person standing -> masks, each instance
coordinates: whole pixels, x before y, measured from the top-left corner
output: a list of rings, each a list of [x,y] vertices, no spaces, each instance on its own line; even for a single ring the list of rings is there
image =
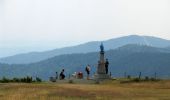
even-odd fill
[[[106,59],[105,66],[106,74],[108,74],[108,69],[109,63],[108,59]]]
[[[90,71],[90,65],[87,65],[85,70],[87,74],[87,78],[89,81]]]

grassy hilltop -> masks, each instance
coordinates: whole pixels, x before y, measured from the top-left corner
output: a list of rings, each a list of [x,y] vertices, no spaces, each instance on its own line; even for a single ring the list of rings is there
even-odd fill
[[[134,83],[136,82],[128,83],[120,83],[120,81],[108,81],[110,82],[105,82],[101,84],[73,84],[65,83],[67,84],[47,83],[32,83],[28,84],[20,83],[6,83],[0,84],[0,100],[170,100],[170,81],[149,82],[144,82]]]

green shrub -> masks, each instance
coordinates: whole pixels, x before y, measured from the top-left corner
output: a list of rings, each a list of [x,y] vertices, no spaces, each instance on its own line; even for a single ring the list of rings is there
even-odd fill
[[[133,81],[136,82],[138,82],[142,80],[139,78],[134,78]]]
[[[38,77],[36,77],[36,82],[42,82],[42,80]]]

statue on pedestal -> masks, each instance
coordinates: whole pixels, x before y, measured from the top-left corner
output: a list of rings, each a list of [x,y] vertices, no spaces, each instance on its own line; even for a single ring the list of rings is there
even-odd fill
[[[103,43],[101,43],[100,48],[100,60],[98,62],[97,72],[96,77],[97,80],[110,79],[110,76],[108,74],[108,64],[109,66],[108,58],[105,62],[105,59],[104,52],[105,54],[104,49]]]

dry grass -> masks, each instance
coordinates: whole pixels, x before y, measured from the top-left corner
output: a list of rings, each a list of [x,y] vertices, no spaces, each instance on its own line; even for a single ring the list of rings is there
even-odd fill
[[[106,82],[102,84],[62,84],[50,83],[30,84],[24,84],[14,83],[4,84],[0,84],[0,100],[97,100],[147,100],[170,100],[170,81],[150,82],[136,83],[132,83],[120,84],[119,81],[113,81],[109,82]]]

